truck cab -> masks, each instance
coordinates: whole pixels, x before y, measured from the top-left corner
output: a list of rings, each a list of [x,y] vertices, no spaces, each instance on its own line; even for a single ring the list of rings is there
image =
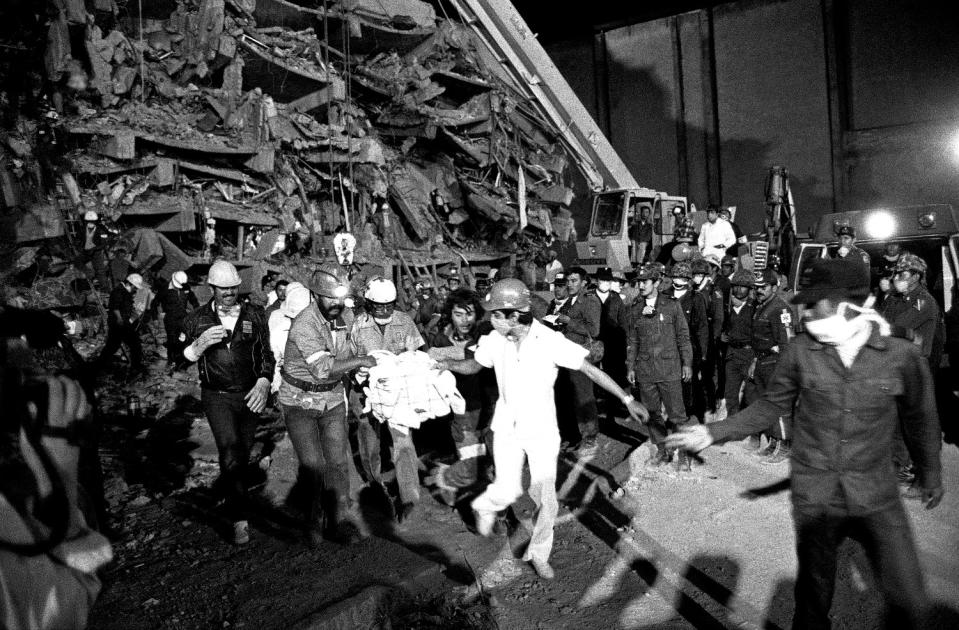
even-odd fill
[[[576,264],[591,273],[601,267],[609,267],[615,270],[625,270],[631,268],[628,231],[634,217],[639,216],[643,208],[648,208],[653,224],[653,250],[671,240],[676,219],[686,215],[688,206],[686,197],[673,196],[647,188],[624,188],[603,191],[595,194],[588,234],[584,240],[576,241]]]
[[[870,256],[872,281],[874,289],[883,270],[885,246],[889,243],[899,243],[901,251],[918,255],[925,260],[928,266],[926,281],[927,288],[946,312],[952,306],[959,262],[959,216],[952,206],[945,204],[927,205],[877,209],[827,214],[820,219],[815,228],[812,240],[798,243],[789,276],[791,289],[796,292],[802,272],[815,258],[834,257],[839,247],[838,228],[845,225],[853,227],[857,237],[854,244]]]

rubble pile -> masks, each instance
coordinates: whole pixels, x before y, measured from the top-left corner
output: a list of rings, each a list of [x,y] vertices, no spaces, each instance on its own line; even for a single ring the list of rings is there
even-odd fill
[[[83,213],[92,209],[121,229],[149,228],[163,233],[191,261],[204,259],[204,230],[216,230],[213,252],[237,261],[249,257],[280,263],[303,256],[315,259],[328,255],[330,236],[343,230],[355,233],[361,255],[388,269],[397,258],[413,265],[471,262],[539,251],[554,239],[568,240],[572,232],[570,167],[576,161],[560,141],[561,134],[506,79],[485,42],[455,15],[438,16],[433,4],[417,0],[176,0],[143,3],[143,15],[135,3],[106,0],[56,0],[46,24],[43,64],[49,95],[42,124],[55,140],[54,174],[40,183],[47,197],[28,203],[12,194],[31,185],[13,166],[37,141],[37,131],[22,124],[6,135],[0,169],[6,204],[25,210],[42,201],[45,211],[75,236]]]

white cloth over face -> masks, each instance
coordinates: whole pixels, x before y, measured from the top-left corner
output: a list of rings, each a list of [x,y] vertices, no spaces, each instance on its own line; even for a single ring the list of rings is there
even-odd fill
[[[368,383],[364,390],[366,397],[365,413],[371,411],[377,419],[404,433],[408,433],[410,429],[417,428],[426,420],[447,415],[451,412],[461,414],[465,412],[465,401],[456,388],[455,377],[448,371],[439,369],[435,361],[422,351],[409,351],[396,355],[378,350],[375,354],[378,364],[369,369]]]

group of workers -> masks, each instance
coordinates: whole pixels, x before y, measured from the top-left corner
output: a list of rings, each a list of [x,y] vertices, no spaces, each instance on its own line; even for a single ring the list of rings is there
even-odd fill
[[[274,394],[311,492],[306,521],[309,540],[351,543],[362,537],[352,505],[350,431],[356,431],[362,480],[389,496],[381,465],[386,454],[395,472],[393,515],[401,525],[416,510],[422,490],[414,430],[382,422],[370,412],[363,384],[385,354],[426,351],[438,369],[451,371],[464,405],[449,416],[448,429],[457,449],[455,462],[438,464],[427,479],[450,502],[470,500],[479,534],[496,532],[505,510],[522,494],[523,465],[529,465],[529,494],[537,507],[526,558],[543,579],[554,576],[549,560],[558,505],[555,488],[558,456],[565,447],[584,460],[598,453],[600,418],[629,417],[644,424],[656,451],[649,465],[691,470],[693,455],[713,442],[743,438],[764,464],[779,465],[792,458],[800,561],[797,616],[820,620],[831,600],[836,548],[844,519],[853,518],[882,544],[897,535],[908,544],[893,558],[881,544],[876,556],[915,579],[914,545],[904,519],[896,481],[910,483],[912,494],[932,507],[939,501],[938,419],[928,387],[942,316],[924,285],[925,263],[917,255],[887,250],[880,313],[872,309],[869,257],[861,258],[853,236],[830,260],[815,261],[797,296],[783,288],[774,256],[766,269],[741,269],[741,259],[714,250],[666,265],[650,261],[622,274],[607,268],[591,274],[576,266],[553,274],[553,301],[545,303],[508,264],[491,280],[479,277],[471,289],[457,276],[445,294],[437,297],[429,281],[397,287],[386,277],[367,278],[358,296],[348,268],[335,261],[318,266],[306,282],[276,283],[274,302],[265,309],[240,299],[238,271],[227,261],[214,261],[207,278],[213,298],[201,306],[187,299],[184,278],[174,275],[162,300],[177,357],[198,365],[203,405],[216,441],[235,543],[247,543],[245,472],[258,419]],[[900,590],[894,602],[909,616],[924,605],[921,581],[905,589],[897,578],[888,582]],[[845,458],[840,445],[864,439],[873,430],[890,446]],[[845,508],[835,513],[836,497],[822,495],[820,479],[828,471]],[[869,469],[874,488],[844,486],[844,479]],[[862,389],[840,389],[829,379],[862,380]],[[129,319],[118,293],[117,319]],[[893,399],[905,400],[910,410],[897,412]],[[881,470],[899,468],[899,480]],[[836,414],[834,426],[821,419]]]

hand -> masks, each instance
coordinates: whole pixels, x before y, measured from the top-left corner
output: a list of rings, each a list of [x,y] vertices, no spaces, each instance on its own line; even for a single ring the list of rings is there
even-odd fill
[[[920,488],[920,500],[925,504],[927,511],[936,508],[940,503],[944,495],[944,490],[941,485],[934,488]]]
[[[627,380],[630,384],[635,385],[636,381],[635,369],[629,369],[626,376]]]
[[[569,316],[565,314],[557,314],[556,319],[557,323],[563,325],[567,325],[571,321]]]
[[[723,332],[720,335],[720,341],[724,343],[728,343],[729,339],[727,333]]]
[[[270,382],[265,378],[261,377],[250,391],[243,397],[247,403],[247,407],[253,412],[258,414],[265,409],[269,394]]]
[[[643,315],[646,316],[652,315],[655,311],[654,307],[647,304],[643,307],[642,312]]]
[[[204,331],[197,340],[199,348],[201,352],[214,345],[220,342],[227,337],[227,330],[221,325],[216,325]]]
[[[636,400],[635,399],[626,404],[627,411],[632,419],[645,424],[649,418],[649,413],[645,406]]]
[[[682,376],[682,382],[691,382],[693,372],[691,366],[682,366],[681,370]]]
[[[666,448],[681,448],[689,452],[697,453],[705,449],[713,443],[713,439],[707,427],[703,425],[696,425],[696,426],[685,428],[678,432],[668,435],[665,439],[665,444]]]

